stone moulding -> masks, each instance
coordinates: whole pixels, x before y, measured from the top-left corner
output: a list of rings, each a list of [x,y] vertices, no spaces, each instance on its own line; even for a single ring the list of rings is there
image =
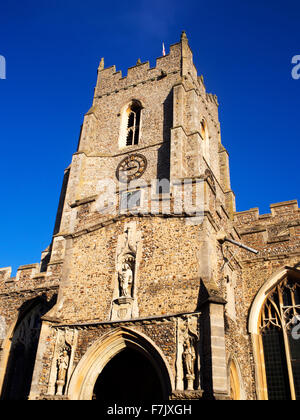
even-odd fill
[[[154,363],[153,365],[161,379],[165,398],[167,398],[171,393],[174,388],[174,380],[172,371],[165,356],[159,348],[149,337],[142,333],[128,328],[123,327],[107,333],[92,344],[88,349],[76,367],[70,380],[66,395],[72,400],[91,400],[92,398],[94,385],[98,377],[106,365],[114,356],[127,347],[138,350]]]
[[[179,317],[184,317],[190,315],[196,315],[200,316],[202,312],[196,311],[197,312],[181,313],[171,314],[158,316],[154,317],[136,318],[124,320],[110,321],[94,321],[82,323],[77,322],[71,323],[73,322],[59,323],[55,319],[55,325],[52,325],[52,328],[58,329],[69,328],[88,329],[89,327],[102,326],[107,326],[116,327],[122,325],[126,326],[127,325],[138,324],[142,325],[144,324],[148,324],[156,322],[166,322]],[[211,302],[211,301],[215,302],[217,298],[208,298],[206,302]],[[224,304],[225,301],[221,300],[220,303]],[[219,303],[219,300],[216,301]]]
[[[54,395],[42,394],[39,396],[37,396],[33,399],[40,401],[68,401],[69,399],[69,397],[65,395]]]
[[[203,390],[187,390],[183,391],[175,390],[177,391],[173,391],[171,396],[170,399],[171,400],[197,400],[202,399],[203,395]]]
[[[110,225],[117,222],[125,219],[134,218],[147,218],[155,217],[162,218],[167,219],[165,218],[182,219],[191,219],[193,216],[185,212],[180,213],[182,214],[174,214],[176,213],[166,214],[146,213],[122,214],[112,218],[104,221],[88,228],[72,233],[64,233],[58,236],[62,236],[66,239],[73,239]],[[219,230],[210,211],[203,211],[203,216],[208,218],[215,231]]]

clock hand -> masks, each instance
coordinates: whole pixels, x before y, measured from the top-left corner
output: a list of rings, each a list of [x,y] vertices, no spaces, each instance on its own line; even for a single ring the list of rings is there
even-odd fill
[[[128,167],[121,170],[124,171],[128,171],[132,169],[136,169],[139,167],[135,166],[132,166],[134,167]]]

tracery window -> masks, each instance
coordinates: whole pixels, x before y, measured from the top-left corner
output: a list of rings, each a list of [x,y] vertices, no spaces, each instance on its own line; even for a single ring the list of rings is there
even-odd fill
[[[122,114],[121,124],[119,144],[121,148],[134,145],[138,145],[140,139],[141,125],[141,116],[142,106],[140,102],[136,100],[132,100],[130,104],[123,108]]]
[[[126,142],[126,146],[133,145],[137,145],[139,141],[140,124],[140,120],[141,108],[138,103],[133,103],[130,108],[130,111],[128,117],[127,135]]]
[[[300,337],[297,333],[300,320],[300,285],[299,281],[286,277],[269,293],[262,308],[260,316],[260,329],[264,358],[265,372],[268,396],[268,400],[300,400]]]

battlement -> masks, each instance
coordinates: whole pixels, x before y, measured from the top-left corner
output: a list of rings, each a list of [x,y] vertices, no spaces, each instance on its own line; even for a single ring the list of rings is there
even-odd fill
[[[0,293],[6,292],[5,293],[21,291],[21,290],[34,289],[40,288],[44,286],[49,283],[49,284],[53,285],[53,278],[51,281],[48,277],[46,272],[40,272],[40,263],[33,263],[35,264],[24,265],[19,267],[15,277],[11,277],[12,269],[11,267],[0,268]]]
[[[12,267],[0,268],[0,282],[5,283],[16,282],[23,283],[23,282],[33,278],[39,273],[40,269],[40,264],[36,263],[34,264],[25,265],[18,267],[17,272],[15,277],[11,277]]]
[[[10,279],[11,275],[11,271],[12,271],[11,267],[6,267],[4,268],[0,268],[0,283],[3,282],[8,281],[6,280]]]
[[[115,65],[104,69],[104,59],[102,59],[98,70],[98,76],[97,85],[95,91],[95,98],[124,89],[128,89],[132,85],[136,85],[139,83],[146,82],[151,79],[155,80],[159,77],[163,77],[169,73],[180,72],[181,68],[181,44],[179,43],[170,47],[170,53],[156,59],[156,66],[151,69],[149,61],[142,63],[138,60],[136,64],[128,69],[127,76],[123,76],[121,71],[117,71]]]
[[[292,214],[300,216],[300,212],[297,200],[288,201],[277,203],[271,204],[270,207],[271,213],[265,214],[259,214],[259,208],[254,208],[244,211],[236,212],[234,218],[238,225],[254,222],[264,221],[270,219],[274,219],[280,216],[291,216]]]
[[[156,58],[156,67],[150,68],[150,61],[142,62],[138,58],[136,65],[128,68],[127,72],[127,76],[123,76],[121,71],[117,71],[115,65],[105,68],[104,65],[104,58],[102,58],[98,69],[98,78],[95,90],[95,99],[113,93],[115,93],[123,89],[127,89],[140,83],[144,83],[166,77],[169,74],[178,73],[180,77],[189,74],[198,88],[205,92],[205,87],[202,78],[197,76],[197,71],[193,63],[193,56],[185,34],[183,31],[180,42],[170,46],[169,54]]]

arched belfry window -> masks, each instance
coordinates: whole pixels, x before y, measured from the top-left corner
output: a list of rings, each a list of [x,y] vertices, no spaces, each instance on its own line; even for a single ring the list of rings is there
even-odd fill
[[[300,330],[299,326],[300,318],[300,284],[299,279],[294,279],[287,276],[276,285],[268,294],[261,309],[259,322],[260,336],[260,342],[263,352],[263,364],[265,368],[265,377],[267,392],[267,398],[270,400],[300,400]]]
[[[200,133],[204,141],[206,139],[207,135],[207,125],[205,119],[202,119],[200,125]]]
[[[209,163],[210,157],[210,153],[209,136],[207,123],[205,119],[203,118],[200,123],[200,133],[203,141],[203,145],[202,149],[203,151],[203,155],[207,162]]]
[[[119,140],[120,147],[132,146],[133,145],[138,145],[140,138],[141,120],[141,116],[142,106],[140,102],[134,99],[128,106],[126,106],[122,113],[121,129],[120,136],[120,142]]]

